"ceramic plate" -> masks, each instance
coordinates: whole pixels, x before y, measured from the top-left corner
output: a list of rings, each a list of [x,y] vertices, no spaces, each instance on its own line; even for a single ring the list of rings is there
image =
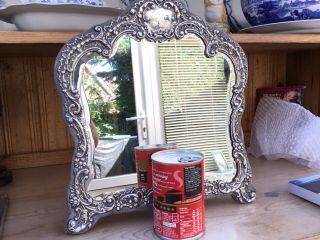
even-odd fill
[[[123,8],[107,7],[95,7],[71,4],[56,5],[52,5],[33,3],[35,4],[13,5],[6,8],[0,9],[0,19],[1,19],[7,22],[15,24],[18,29],[24,31],[84,31],[97,24],[102,23],[120,14],[124,10]]]
[[[15,25],[14,24],[10,24],[2,21],[0,21],[0,31],[16,31],[17,29]]]
[[[304,33],[320,33],[320,19],[315,19],[317,20],[305,20],[293,21],[277,23],[268,24],[257,26],[245,28],[239,31],[241,33],[297,33],[295,34]]]
[[[94,7],[113,7],[118,8],[116,7],[121,7],[122,4],[129,4],[127,3],[131,0],[0,0],[0,8],[5,8],[11,6],[24,5],[37,3],[35,4],[54,5],[61,5],[65,4],[82,5]]]

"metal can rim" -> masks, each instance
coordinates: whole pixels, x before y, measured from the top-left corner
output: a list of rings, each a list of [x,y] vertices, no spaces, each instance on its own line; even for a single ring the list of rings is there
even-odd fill
[[[154,145],[138,146],[133,149],[140,151],[148,151],[158,149],[167,149],[176,148],[176,144],[172,143],[168,144],[158,144]]]
[[[151,156],[152,161],[158,163],[166,165],[187,165],[201,163],[203,160],[204,162],[204,156],[201,152],[187,149],[176,149],[172,150],[166,150],[155,153]],[[193,158],[190,159],[190,162],[186,161],[187,162],[180,161],[181,159],[181,155],[179,158],[178,153],[186,155],[191,154],[197,155],[197,159]],[[160,155],[171,154],[169,153],[176,154],[176,155],[172,160],[168,161],[168,159],[163,159],[159,158],[163,156]]]

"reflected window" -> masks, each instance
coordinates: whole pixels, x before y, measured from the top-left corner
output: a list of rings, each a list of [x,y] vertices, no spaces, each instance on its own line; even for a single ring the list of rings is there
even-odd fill
[[[162,93],[165,135],[167,143],[175,143],[181,148],[192,149],[202,152],[205,156],[205,163],[206,171],[221,171],[221,164],[225,159],[226,169],[234,169],[229,132],[229,125],[231,110],[230,101],[232,94],[232,87],[235,82],[235,78],[234,71],[230,71],[231,64],[226,61],[224,57],[220,56],[212,58],[207,58],[204,54],[204,47],[202,41],[198,38],[194,36],[190,36],[181,40],[174,40],[167,42],[161,43],[158,48],[160,63],[161,93]],[[215,158],[219,154],[224,158]]]
[[[131,55],[130,40],[127,36],[119,42],[117,50],[113,56],[109,59],[104,58],[98,54],[94,54],[90,60],[85,64],[85,73],[83,76],[83,81],[85,88],[85,92],[87,97],[90,110],[90,115],[92,120],[96,126],[99,136],[102,137],[118,135],[126,135],[137,136],[137,128],[135,122],[127,122],[125,118],[135,116],[136,112],[135,108],[134,87]]]
[[[136,115],[133,74],[132,65],[130,41],[129,37],[123,37],[118,43],[112,56],[107,59],[96,53],[92,53],[84,58],[81,67],[81,75],[84,91],[87,98],[91,120],[91,128],[96,148],[94,152],[94,165],[96,178],[101,178],[125,174],[134,173],[136,169],[134,155],[134,147],[139,145],[138,140],[137,124],[133,121],[129,122],[125,119]]]

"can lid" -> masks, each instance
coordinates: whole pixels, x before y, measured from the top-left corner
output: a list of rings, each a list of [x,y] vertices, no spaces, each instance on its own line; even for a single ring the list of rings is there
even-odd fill
[[[179,149],[175,150],[167,150],[155,153],[151,157],[153,161],[160,163],[172,165],[181,165],[186,164],[195,163],[203,161],[204,157],[205,156],[201,153],[196,151],[190,150]]]
[[[157,145],[153,145],[139,146],[135,147],[135,150],[146,150],[161,149],[167,149],[176,148],[176,144],[155,144]]]

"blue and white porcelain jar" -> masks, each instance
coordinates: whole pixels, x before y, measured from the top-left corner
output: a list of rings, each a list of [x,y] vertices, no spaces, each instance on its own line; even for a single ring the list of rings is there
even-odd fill
[[[320,0],[225,0],[225,4],[227,8],[228,16],[230,24],[233,29],[237,31],[247,27],[281,22],[294,21],[306,20],[315,19],[320,19]]]
[[[242,0],[241,2],[243,11],[246,17],[250,24],[254,26],[259,25],[280,22],[292,21],[312,19],[320,19],[320,0]]]
[[[229,23],[230,28],[233,32],[237,32],[240,30],[244,28],[251,27],[251,26],[244,15],[243,10],[242,12],[241,0],[224,0],[225,5]]]
[[[34,3],[51,4],[74,4],[90,6],[103,6],[105,5],[105,1],[103,0],[20,0],[20,2],[25,4],[28,3]]]

